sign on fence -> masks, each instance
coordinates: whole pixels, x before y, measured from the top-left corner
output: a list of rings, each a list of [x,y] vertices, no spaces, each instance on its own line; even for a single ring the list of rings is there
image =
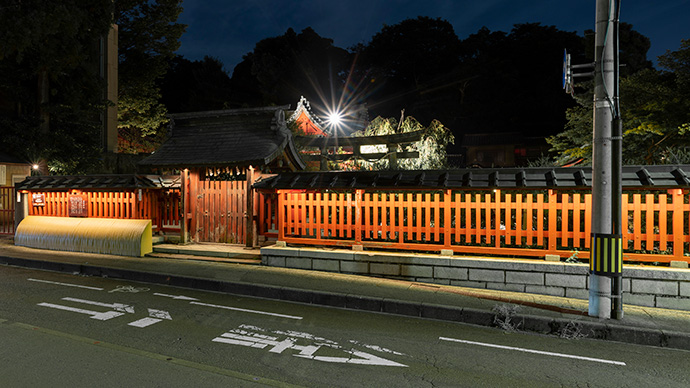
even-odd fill
[[[45,194],[41,193],[33,193],[32,196],[32,205],[35,206],[45,206]]]
[[[69,217],[88,217],[88,200],[84,194],[70,194],[68,198],[69,205],[68,212]]]

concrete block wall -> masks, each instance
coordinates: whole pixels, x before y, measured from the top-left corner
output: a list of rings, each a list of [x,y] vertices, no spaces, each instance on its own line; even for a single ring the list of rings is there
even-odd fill
[[[533,293],[581,299],[589,299],[589,265],[559,262],[518,259],[481,258],[428,254],[398,253],[346,250],[342,249],[301,248],[272,246],[261,248],[262,264],[269,266],[315,270],[391,278],[412,281],[469,287]],[[632,266],[625,266],[623,272],[623,304],[686,310],[690,310],[690,270],[677,268],[655,268]]]

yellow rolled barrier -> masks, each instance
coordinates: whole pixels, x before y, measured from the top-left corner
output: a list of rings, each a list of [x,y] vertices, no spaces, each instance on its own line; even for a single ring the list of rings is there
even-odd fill
[[[43,249],[118,255],[127,256],[143,256],[148,253],[152,252],[152,220],[128,219],[80,218],[37,216],[28,216],[19,223],[15,235],[15,245]]]

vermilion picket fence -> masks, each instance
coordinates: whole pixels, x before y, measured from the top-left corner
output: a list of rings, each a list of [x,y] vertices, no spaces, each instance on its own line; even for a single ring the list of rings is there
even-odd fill
[[[591,192],[544,190],[531,192],[504,190],[447,190],[413,191],[357,190],[336,192],[332,191],[276,190],[275,194],[265,192],[260,197],[258,220],[260,233],[293,244],[342,246],[361,245],[365,247],[425,251],[451,250],[458,253],[491,255],[540,256],[551,254],[567,257],[589,258],[591,206]],[[649,262],[690,261],[686,254],[690,242],[688,193],[680,189],[643,191],[626,190],[622,196],[623,239],[626,243],[623,260],[630,262]]]
[[[87,216],[97,218],[140,219],[152,219],[153,230],[180,230],[180,191],[175,189],[167,189],[165,190],[102,191],[80,191],[79,194],[85,197]],[[76,192],[60,191],[32,191],[29,196],[42,195],[41,205],[39,205],[29,197],[28,215],[68,217],[69,213],[69,197]]]

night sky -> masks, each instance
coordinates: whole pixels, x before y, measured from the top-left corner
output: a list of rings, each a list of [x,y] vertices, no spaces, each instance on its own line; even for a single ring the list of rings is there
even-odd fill
[[[406,19],[419,16],[438,17],[450,21],[461,40],[485,26],[492,31],[509,32],[514,24],[539,22],[544,25],[554,25],[560,30],[577,32],[582,36],[583,30],[595,28],[595,0],[356,0],[183,0],[183,12],[178,21],[188,25],[187,32],[182,36],[179,54],[190,60],[200,60],[206,55],[219,58],[230,75],[245,54],[253,50],[256,43],[262,39],[282,35],[290,27],[299,33],[304,28],[311,27],[322,37],[333,39],[335,45],[346,49],[357,43],[367,43],[385,24],[392,25]],[[682,39],[690,39],[690,0],[651,1],[647,0],[621,0],[621,21],[631,23],[634,29],[651,39],[651,46],[647,57],[656,64],[656,57],[670,50],[678,50]]]

